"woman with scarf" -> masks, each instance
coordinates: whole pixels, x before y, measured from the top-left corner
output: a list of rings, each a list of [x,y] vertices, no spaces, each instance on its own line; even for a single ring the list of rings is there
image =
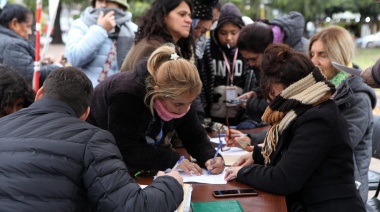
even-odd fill
[[[326,79],[318,68],[302,53],[294,52],[286,44],[271,44],[264,53],[261,67],[262,73],[261,84],[265,97],[269,100],[269,105],[263,116],[263,120],[272,125],[266,136],[263,148],[255,145],[253,153],[242,156],[239,160],[238,165],[227,169],[225,180],[235,179],[264,191],[286,196],[288,211],[365,211],[364,205],[355,184],[353,154],[348,129],[348,125],[335,102],[329,98],[335,93],[335,86]]]
[[[184,147],[191,156],[196,159],[198,163],[193,163],[185,158],[178,167],[190,174],[202,175],[202,168],[207,168],[213,174],[220,174],[224,168],[223,158],[217,156],[214,161],[215,150],[212,146],[202,125],[198,119],[195,108],[192,103],[201,90],[202,85],[195,65],[176,54],[174,45],[168,46],[164,45],[153,52],[149,59],[143,58],[136,66],[135,70],[120,73],[110,77],[95,88],[94,97],[91,103],[91,111],[87,121],[92,124],[111,132],[114,137],[130,172],[157,170],[165,170],[173,167],[181,156],[169,146],[162,145],[167,134],[175,130],[182,141]]]
[[[367,202],[368,192],[368,174],[372,151],[373,114],[372,110],[376,107],[376,93],[367,85],[363,82],[360,76],[354,76],[342,71],[337,70],[332,64],[333,61],[352,68],[352,60],[354,56],[355,46],[350,33],[345,29],[339,26],[330,26],[317,33],[310,39],[309,56],[314,64],[319,67],[323,74],[330,82],[334,84],[337,90],[335,95],[332,97],[335,101],[344,117],[347,121],[349,125],[349,132],[352,147],[354,151],[354,164],[355,176],[363,202]]]
[[[91,6],[82,13],[80,18],[75,21],[69,32],[65,50],[65,55],[69,63],[82,69],[91,80],[94,87],[106,78],[118,72],[125,57],[132,46],[135,37],[134,34],[138,26],[131,21],[132,15],[129,11],[126,11],[129,7],[126,0],[91,0]]]

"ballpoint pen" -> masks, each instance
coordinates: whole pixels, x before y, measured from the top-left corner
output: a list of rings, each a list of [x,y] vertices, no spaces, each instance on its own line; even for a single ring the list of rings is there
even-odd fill
[[[174,171],[178,166],[178,164],[179,166],[182,161],[183,161],[184,157],[185,156],[181,156],[180,159],[179,159],[171,170],[172,171]]]
[[[211,165],[215,164],[215,161],[219,151],[221,149],[223,142],[219,142],[219,144],[217,148],[216,152],[211,163]],[[210,175],[211,170],[208,170],[208,175]]]

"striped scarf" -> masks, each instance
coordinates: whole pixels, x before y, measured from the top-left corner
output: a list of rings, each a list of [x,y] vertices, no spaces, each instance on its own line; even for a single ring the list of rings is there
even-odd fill
[[[265,111],[261,119],[272,126],[267,133],[264,142],[264,146],[261,152],[265,159],[265,164],[270,163],[270,156],[274,150],[275,152],[279,137],[292,121],[309,109],[320,104],[329,99],[331,95],[335,92],[335,86],[324,78],[319,69],[315,68],[310,74],[286,88],[272,101]]]

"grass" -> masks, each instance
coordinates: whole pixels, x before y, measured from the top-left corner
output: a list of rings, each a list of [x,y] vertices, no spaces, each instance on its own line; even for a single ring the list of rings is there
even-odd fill
[[[380,48],[357,48],[356,56],[353,61],[356,64],[362,69],[364,69],[372,65],[379,59],[380,59]]]
[[[371,66],[379,59],[380,59],[380,48],[358,48],[356,54],[356,56],[353,61],[356,64],[362,69],[364,69]],[[374,114],[379,115],[380,115],[380,89],[374,89],[375,92],[377,96],[377,105],[375,109],[373,111]]]

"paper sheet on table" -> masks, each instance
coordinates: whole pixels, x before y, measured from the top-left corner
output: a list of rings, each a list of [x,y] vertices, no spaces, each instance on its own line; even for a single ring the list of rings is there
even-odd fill
[[[192,191],[193,189],[191,184],[184,184],[183,186],[184,192],[184,196],[183,200],[179,206],[178,207],[176,211],[173,212],[188,212],[190,211],[190,207],[191,201]],[[141,185],[139,186],[143,189],[147,187],[149,185]]]
[[[226,166],[230,166],[237,161],[240,157],[240,156],[245,154],[249,152],[237,147],[231,147],[231,149],[227,151],[219,151],[219,155],[220,153],[223,157]]]
[[[183,178],[183,182],[193,182],[211,184],[225,184],[228,182],[224,180],[225,173],[225,169],[221,174],[216,175],[212,174],[208,175],[208,170],[206,169],[201,169],[203,170],[203,174],[199,176],[198,176],[194,174],[191,176],[181,170],[180,174]]]

